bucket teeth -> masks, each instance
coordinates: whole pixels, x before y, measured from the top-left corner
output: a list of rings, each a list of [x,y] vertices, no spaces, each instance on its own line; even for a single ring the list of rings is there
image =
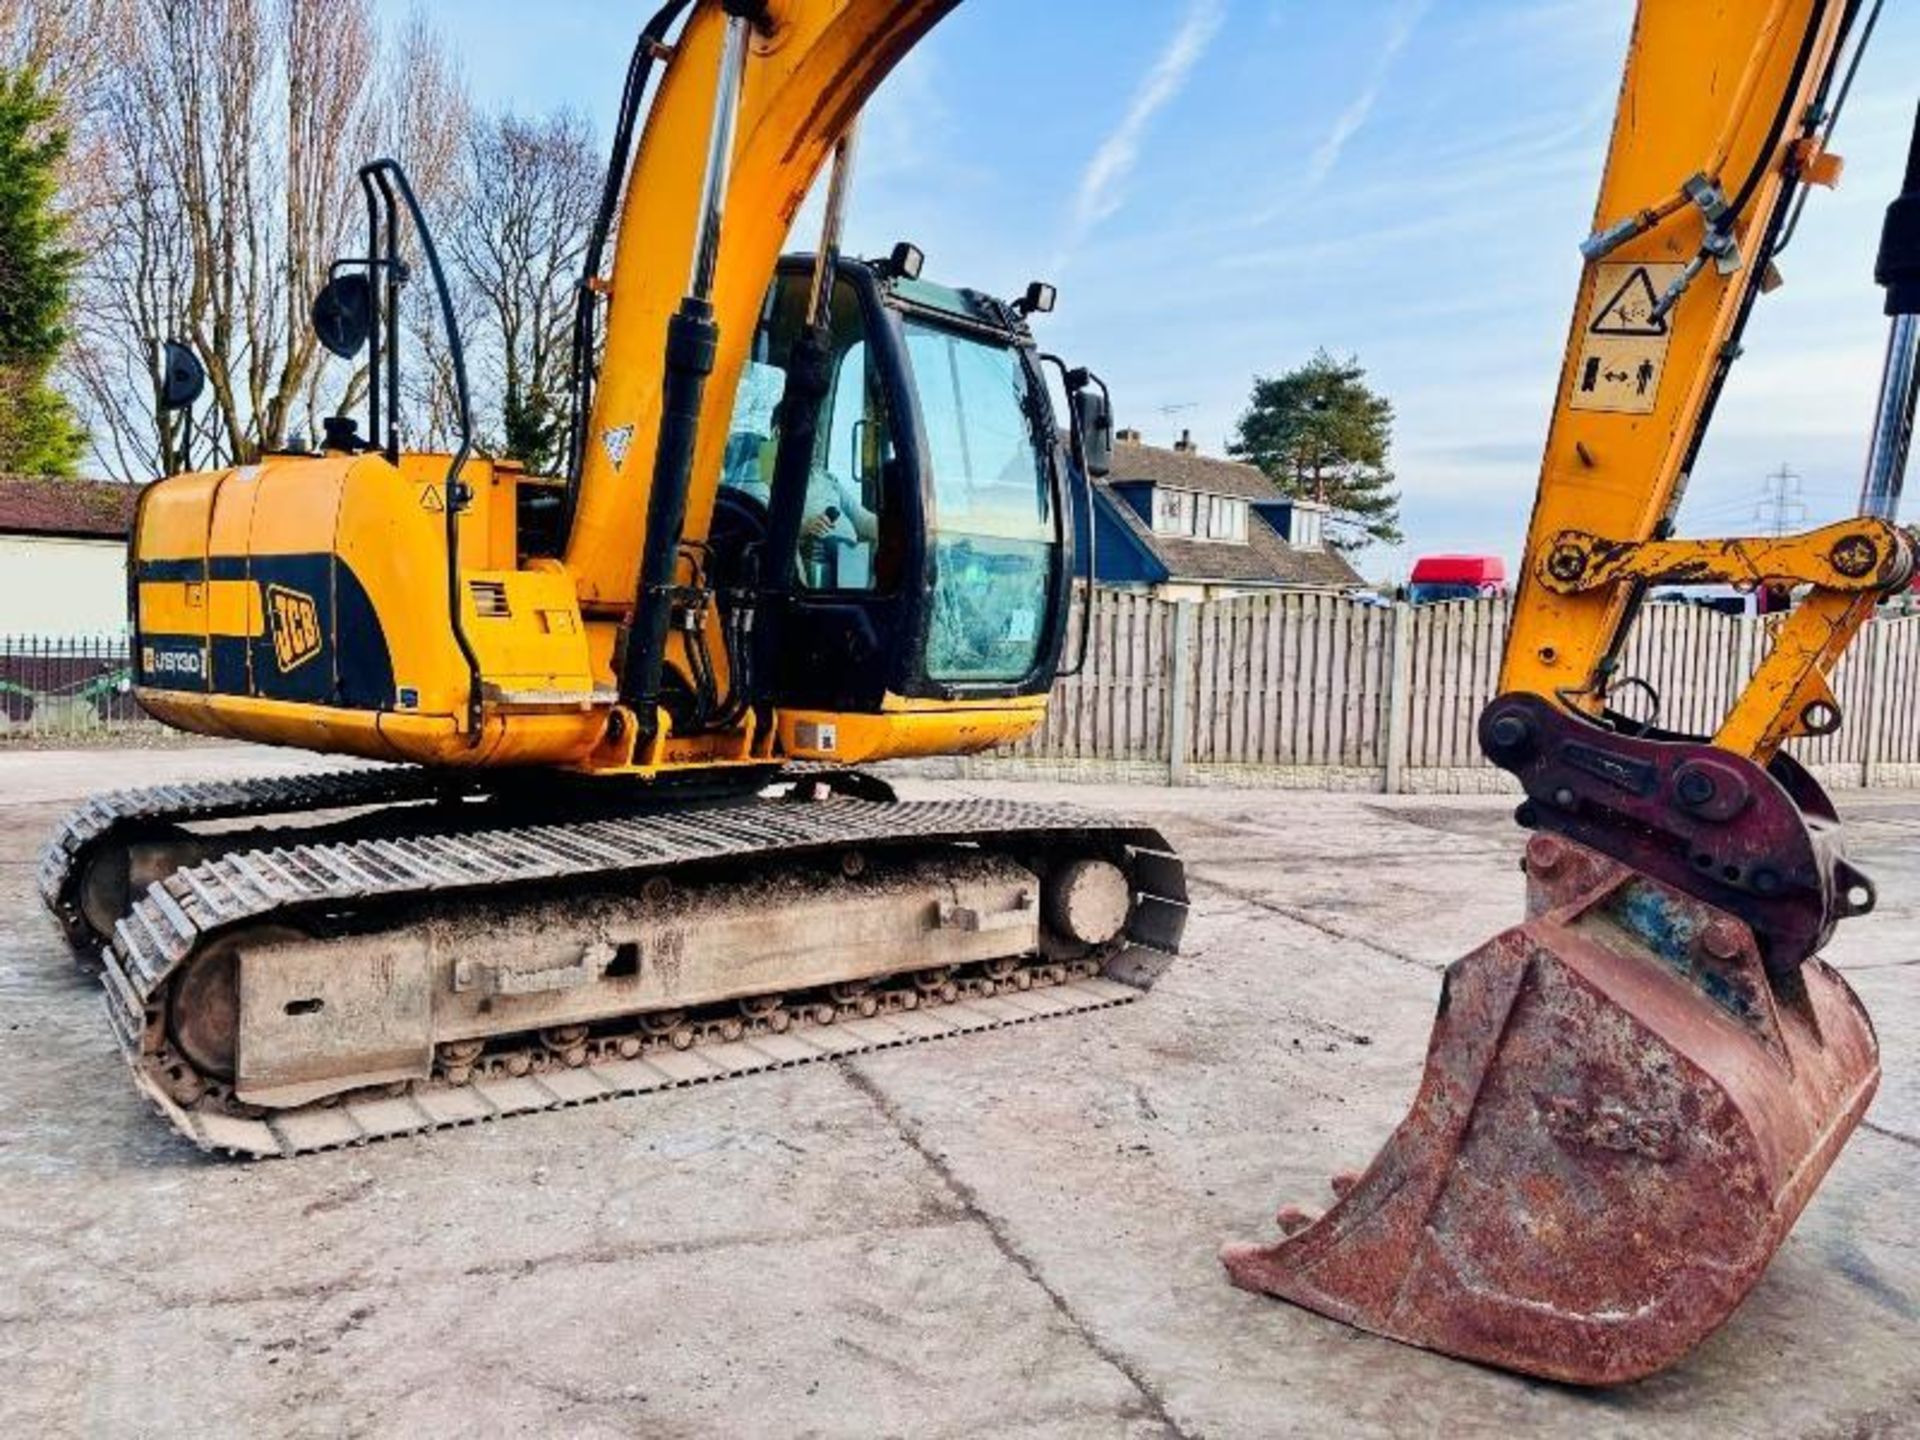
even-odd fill
[[[1317,1222],[1320,1217],[1314,1213],[1296,1205],[1289,1205],[1282,1208],[1276,1215],[1276,1224],[1286,1235],[1291,1236],[1307,1229]]]
[[[1879,1079],[1878,1048],[1861,1006],[1835,971],[1814,959],[1791,981],[1769,985],[1750,932],[1718,911],[1604,861],[1601,882],[1577,900],[1540,914],[1458,962],[1448,973],[1420,1090],[1408,1116],[1364,1176],[1335,1178],[1336,1204],[1318,1219],[1292,1205],[1281,1212],[1279,1243],[1229,1247],[1222,1258],[1234,1282],[1405,1343],[1559,1381],[1595,1385],[1636,1380],[1677,1362],[1729,1317],[1757,1281],[1869,1103]]]

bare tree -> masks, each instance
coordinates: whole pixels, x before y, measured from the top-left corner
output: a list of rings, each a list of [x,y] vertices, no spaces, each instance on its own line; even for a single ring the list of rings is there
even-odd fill
[[[371,0],[0,0],[0,52],[64,64],[58,84],[88,162],[67,187],[85,254],[68,368],[105,467],[131,479],[248,459],[319,431],[326,415],[362,404],[370,378],[363,364],[335,361],[316,344],[308,309],[336,257],[362,253],[364,217],[354,172],[378,153],[401,158],[442,240],[459,328],[465,334],[484,437],[494,450],[548,472],[562,465],[572,317],[586,241],[600,196],[601,168],[588,123],[568,110],[535,121],[505,113],[474,119],[457,66],[419,12],[381,37]],[[452,438],[453,357],[431,285],[419,265],[404,297],[406,443],[433,447]],[[160,409],[162,342],[187,340],[208,367],[209,395],[192,422]],[[418,236],[402,240],[418,261]]]
[[[110,20],[117,0],[0,0],[0,65],[32,70],[46,90],[63,104],[62,124],[72,126],[76,106],[83,107],[95,94],[101,59],[98,38]]]
[[[465,183],[464,165],[474,117],[457,67],[423,17],[416,13],[400,34],[382,114],[387,152],[401,159],[436,232],[458,203]],[[413,440],[426,448],[447,448],[453,439],[454,391],[451,343],[427,278],[422,274],[403,299],[403,321],[409,349],[402,380]],[[449,277],[458,322],[463,334],[475,330],[478,314],[455,266]],[[354,389],[356,400],[365,383]]]
[[[74,367],[104,463],[129,477],[168,473],[182,464],[182,425],[159,409],[159,344],[174,337],[189,341],[207,366],[210,395],[195,459],[202,463],[243,460],[285,445],[294,430],[313,434],[321,412],[323,359],[307,320],[308,304],[362,216],[352,175],[384,139],[458,124],[457,83],[423,21],[408,24],[383,67],[371,0],[99,0],[111,13],[95,34],[100,56],[85,108],[110,183],[84,273]],[[350,375],[347,391],[366,382]]]
[[[538,120],[502,113],[484,119],[471,132],[462,191],[455,204],[449,247],[476,320],[474,329],[484,360],[490,413],[498,418],[495,448],[539,473],[554,473],[563,462],[572,320],[586,245],[600,197],[602,173],[590,127],[579,114],[564,110]]]

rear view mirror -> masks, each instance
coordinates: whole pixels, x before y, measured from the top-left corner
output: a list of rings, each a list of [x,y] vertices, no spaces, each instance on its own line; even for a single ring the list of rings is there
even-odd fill
[[[172,412],[188,408],[199,399],[206,385],[205,369],[195,353],[185,345],[176,341],[168,341],[163,345],[160,405],[163,411]]]
[[[1113,418],[1109,401],[1102,391],[1089,387],[1077,390],[1072,397],[1075,427],[1079,430],[1081,447],[1089,475],[1095,479],[1106,479],[1112,472],[1114,441]]]
[[[374,298],[372,285],[366,274],[357,271],[338,274],[324,287],[314,301],[311,318],[315,334],[324,348],[339,358],[352,360],[367,344],[374,326]]]

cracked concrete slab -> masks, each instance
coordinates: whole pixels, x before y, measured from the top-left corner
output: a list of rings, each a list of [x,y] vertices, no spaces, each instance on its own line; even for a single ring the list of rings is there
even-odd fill
[[[1920,796],[1852,799],[1854,856],[1882,882],[1880,913],[1845,928],[1833,951],[1879,1020],[1888,1077],[1873,1112],[1753,1299],[1693,1360],[1656,1381],[1599,1396],[1519,1380],[1372,1339],[1226,1285],[1214,1255],[1222,1241],[1263,1236],[1279,1203],[1323,1197],[1328,1174],[1365,1163],[1414,1090],[1443,964],[1517,917],[1519,844],[1504,801],[907,781],[910,792],[1062,798],[1137,815],[1173,834],[1193,865],[1197,905],[1189,954],[1146,1003],[1076,1020],[352,1151],[251,1167],[203,1159],[149,1116],[126,1082],[91,983],[76,975],[32,891],[32,853],[62,806],[90,788],[314,763],[235,747],[74,755],[0,753],[0,1424],[27,1434],[478,1434],[1031,1437],[1502,1434],[1841,1436],[1920,1433],[1920,1232],[1908,1218],[1920,1157]]]

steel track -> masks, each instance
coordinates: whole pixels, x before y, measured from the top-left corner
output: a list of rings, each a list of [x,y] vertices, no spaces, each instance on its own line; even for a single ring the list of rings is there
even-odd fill
[[[1042,988],[998,994],[994,981],[972,978],[957,1005],[888,1015],[783,1034],[760,1033],[685,1055],[626,1056],[603,1046],[593,1064],[530,1074],[481,1076],[466,1086],[428,1082],[407,1093],[259,1115],[232,1104],[219,1081],[197,1075],[166,1038],[168,985],[221,936],[262,926],[290,925],[339,933],[379,930],[425,901],[474,895],[539,902],[566,888],[629,884],[691,866],[753,872],[813,855],[850,850],[901,855],[963,846],[1012,854],[1058,851],[1107,854],[1127,870],[1135,897],[1125,938],[1106,959],[1116,974],[1155,973],[1158,963],[1135,965],[1133,957],[1176,953],[1187,910],[1183,867],[1157,832],[1070,809],[987,801],[906,805],[837,798],[811,801],[763,800],[684,812],[235,851],[180,870],[152,887],[117,925],[103,976],[111,1015],[140,1087],[195,1144],[247,1156],[283,1155],[728,1076],[1122,1003],[1138,990],[1054,967],[1030,967],[1025,982]],[[726,1030],[707,1026],[700,1038],[726,1037]],[[686,1068],[713,1061],[709,1074]]]
[[[309,813],[460,798],[487,792],[485,777],[431,771],[417,767],[383,766],[310,774],[184,783],[104,793],[90,797],[63,818],[41,852],[36,873],[42,898],[62,924],[71,942],[84,948],[98,941],[80,912],[78,889],[87,862],[106,845],[159,828],[201,822]]]

